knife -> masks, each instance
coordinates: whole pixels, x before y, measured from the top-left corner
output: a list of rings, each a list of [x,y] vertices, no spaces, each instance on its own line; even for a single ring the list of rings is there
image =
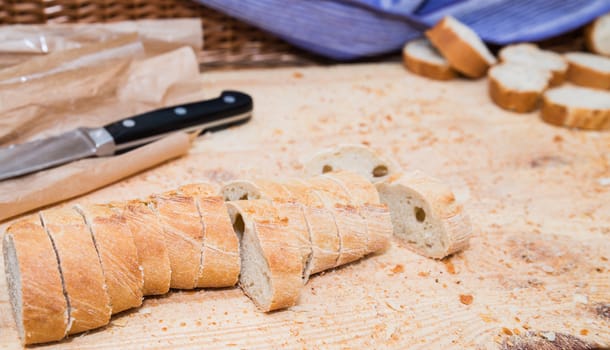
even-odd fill
[[[171,133],[180,131],[189,132],[200,130],[207,131],[220,129],[245,122],[250,119],[253,105],[252,98],[247,94],[236,91],[223,91],[219,97],[212,99],[164,108],[141,114],[115,122],[99,128],[79,128],[60,135],[17,145],[0,148],[0,180],[6,179],[31,173],[87,157],[96,157],[109,156],[132,149],[159,139]]]

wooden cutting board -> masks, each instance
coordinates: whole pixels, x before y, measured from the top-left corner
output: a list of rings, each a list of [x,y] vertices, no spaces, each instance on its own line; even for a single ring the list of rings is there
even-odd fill
[[[238,288],[177,292],[146,300],[141,308],[115,316],[109,326],[46,347],[83,349],[148,348],[383,348],[410,349],[515,348],[528,331],[539,335],[525,339],[555,343],[569,339],[610,347],[610,133],[573,131],[543,124],[536,113],[520,115],[502,111],[488,100],[486,80],[435,82],[409,74],[397,63],[319,68],[239,71],[202,74],[207,97],[229,88],[249,92],[255,99],[254,119],[246,125],[202,137],[187,156],[67,203],[117,200],[146,195],[201,180],[220,182],[246,176],[267,176],[271,178],[299,174],[301,160],[324,147],[342,143],[365,143],[395,158],[406,169],[420,169],[449,182],[471,216],[475,231],[469,249],[444,261],[426,260],[394,241],[389,251],[313,277],[304,289],[299,306],[269,314],[260,313]],[[0,276],[0,348],[20,348],[10,309],[4,276]]]

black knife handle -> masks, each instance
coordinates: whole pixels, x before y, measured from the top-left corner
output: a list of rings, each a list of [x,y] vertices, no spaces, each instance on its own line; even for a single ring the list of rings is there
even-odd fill
[[[252,98],[247,94],[236,91],[223,91],[220,97],[208,100],[169,107],[156,110],[131,117],[104,126],[114,139],[117,151],[134,147],[157,140],[167,134],[178,131],[191,131],[201,128],[205,130],[219,128],[226,125],[233,125],[241,121],[249,120],[253,105]]]

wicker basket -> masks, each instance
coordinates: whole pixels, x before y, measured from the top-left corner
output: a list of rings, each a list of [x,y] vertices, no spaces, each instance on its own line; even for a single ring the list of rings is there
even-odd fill
[[[180,18],[201,18],[205,36],[204,47],[198,59],[203,67],[228,68],[257,66],[302,65],[314,63],[315,58],[269,34],[211,9],[200,5],[191,0],[0,0],[0,24],[35,24],[48,23],[87,23],[145,19]]]

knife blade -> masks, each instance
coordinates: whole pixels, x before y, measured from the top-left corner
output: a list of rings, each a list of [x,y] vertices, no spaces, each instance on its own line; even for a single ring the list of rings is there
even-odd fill
[[[245,122],[250,119],[253,106],[252,98],[247,94],[236,91],[223,91],[218,98],[159,109],[117,121],[99,128],[79,128],[60,135],[16,145],[0,148],[0,180],[16,177],[88,157],[110,156],[122,151],[126,151],[157,140],[171,133],[180,131],[189,132],[200,130],[207,131],[220,129]]]

